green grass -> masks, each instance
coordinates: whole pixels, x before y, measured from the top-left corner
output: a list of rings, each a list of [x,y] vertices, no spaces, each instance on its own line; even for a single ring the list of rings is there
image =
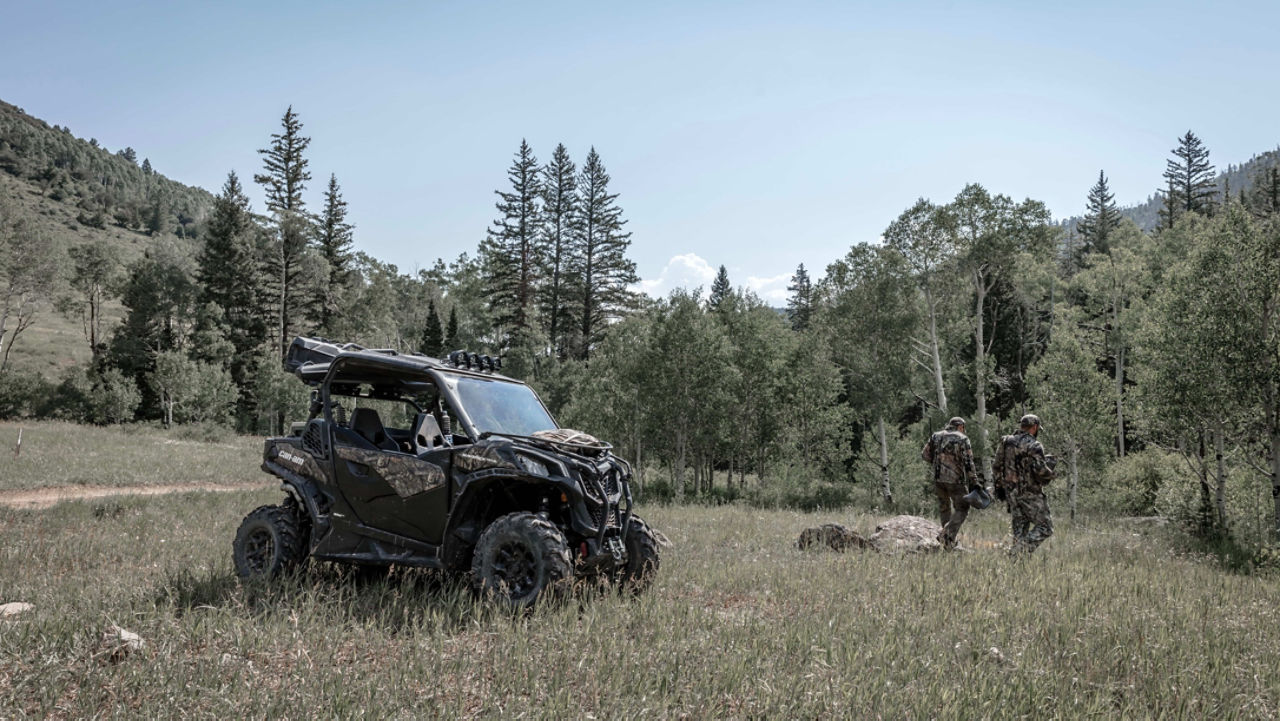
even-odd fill
[[[108,486],[263,482],[268,478],[260,471],[262,440],[258,437],[229,435],[219,442],[209,443],[186,439],[180,429],[169,431],[146,425],[98,427],[59,422],[0,422],[0,490],[26,489],[71,485]],[[22,431],[21,454],[15,458],[13,454],[21,427]]]
[[[999,551],[1007,516],[987,510],[963,533],[978,549],[974,553],[908,557],[797,551],[793,544],[801,528],[834,519],[870,532],[877,519],[838,513],[806,514],[723,507],[654,507],[645,515],[672,540],[654,589],[638,600],[585,592],[568,604],[516,619],[475,603],[465,589],[421,572],[396,572],[388,582],[364,583],[325,563],[271,586],[242,588],[231,575],[230,542],[242,514],[279,496],[268,490],[66,503],[45,511],[0,510],[0,600],[34,602],[36,610],[0,625],[0,717],[453,718],[496,717],[575,718],[1081,718],[1271,718],[1280,713],[1280,581],[1273,577],[1232,575],[1208,560],[1172,553],[1165,538],[1066,523],[1035,558],[1014,561]],[[113,622],[144,636],[146,650],[116,661],[101,653],[97,637]]]

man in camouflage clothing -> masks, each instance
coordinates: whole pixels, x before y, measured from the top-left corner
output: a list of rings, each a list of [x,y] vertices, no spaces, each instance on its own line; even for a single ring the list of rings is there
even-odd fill
[[[922,458],[932,466],[935,493],[938,500],[942,530],[937,539],[948,551],[956,546],[958,531],[966,519],[970,505],[964,495],[977,483],[978,475],[975,469],[971,444],[965,433],[965,422],[963,418],[953,417],[944,429],[933,433],[922,452]]]
[[[1055,477],[1056,458],[1045,455],[1043,446],[1036,439],[1041,427],[1040,418],[1031,414],[1021,417],[1019,432],[1003,437],[993,463],[993,472],[997,498],[1007,501],[1012,519],[1012,534],[1014,539],[1011,554],[1030,554],[1053,533],[1052,520],[1043,488]]]

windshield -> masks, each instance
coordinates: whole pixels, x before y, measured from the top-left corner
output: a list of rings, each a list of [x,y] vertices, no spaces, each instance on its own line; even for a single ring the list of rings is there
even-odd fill
[[[556,425],[531,389],[521,384],[470,377],[457,377],[455,388],[464,411],[480,433],[494,432],[518,435],[530,435],[536,431],[556,429]]]

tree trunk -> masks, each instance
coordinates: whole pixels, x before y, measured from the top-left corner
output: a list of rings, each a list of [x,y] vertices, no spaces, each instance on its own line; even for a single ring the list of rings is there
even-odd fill
[[[926,284],[924,291],[929,314],[930,347],[933,373],[938,407],[943,416],[948,415],[948,406],[943,377],[943,373],[940,356],[936,316],[936,305],[930,288]]]
[[[1224,431],[1220,420],[1215,433],[1215,455],[1217,475],[1215,493],[1215,500],[1218,526],[1225,531],[1228,527],[1225,506],[1225,493],[1227,477],[1224,461]]]
[[[686,490],[684,486],[685,478],[686,442],[683,431],[677,431],[676,438],[676,448],[677,452],[675,464],[673,481],[677,488],[677,494],[682,497]]]
[[[1211,491],[1208,479],[1208,473],[1206,433],[1205,429],[1202,425],[1198,430],[1196,453],[1198,464],[1198,480],[1200,491],[1200,505],[1199,512],[1202,529],[1206,531],[1211,527],[1214,512],[1211,497]]]
[[[1126,454],[1125,433],[1123,401],[1123,389],[1125,373],[1124,363],[1125,359],[1125,350],[1122,344],[1116,355],[1115,386],[1115,395],[1117,426],[1117,441],[1118,457],[1124,458]]]
[[[880,416],[878,422],[880,449],[880,461],[882,477],[882,494],[887,506],[893,507],[893,499],[891,490],[888,460],[888,452],[884,416]]]
[[[975,311],[976,315],[975,334],[975,418],[977,423],[979,442],[976,451],[979,456],[981,470],[987,478],[992,478],[991,461],[987,452],[988,439],[985,425],[986,417],[985,384],[985,348],[984,315],[985,296],[987,292],[986,282],[982,272],[974,270],[976,298]]]
[[[1280,419],[1278,415],[1277,401],[1278,389],[1274,379],[1268,379],[1265,403],[1266,420],[1269,439],[1269,450],[1272,491],[1274,511],[1273,540],[1280,540]]]
[[[1078,485],[1078,449],[1076,445],[1072,444],[1069,450],[1070,478],[1069,495],[1070,519],[1074,521],[1076,516]]]

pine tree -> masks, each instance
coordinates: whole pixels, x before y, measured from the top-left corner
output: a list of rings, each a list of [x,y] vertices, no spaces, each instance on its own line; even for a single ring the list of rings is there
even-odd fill
[[[319,327],[322,333],[331,333],[333,321],[342,314],[340,300],[350,282],[351,274],[353,226],[346,222],[347,204],[343,198],[335,175],[332,174],[324,196],[325,204],[318,228],[317,243],[321,255],[328,263],[328,280],[318,299],[319,313]]]
[[[1260,169],[1255,175],[1253,182],[1253,187],[1249,200],[1248,207],[1257,215],[1263,217],[1274,215],[1280,212],[1280,166],[1274,165],[1270,167]]]
[[[794,331],[802,331],[807,330],[810,324],[812,313],[812,285],[809,274],[801,262],[791,280],[791,284],[787,289],[791,294],[788,300],[787,313]]]
[[[578,197],[576,181],[576,167],[562,143],[555,148],[551,161],[542,169],[542,233],[544,253],[543,282],[540,288],[540,309],[544,319],[546,334],[557,356],[562,358],[567,352],[573,317],[569,313],[569,287],[567,271],[571,241],[578,227]]]
[[[458,340],[459,327],[457,313],[457,304],[451,306],[442,346],[445,350],[457,344]]]
[[[579,358],[588,360],[592,346],[600,341],[610,320],[617,317],[635,301],[627,286],[638,282],[634,262],[625,256],[632,234],[623,231],[622,209],[616,205],[618,194],[608,192],[610,178],[593,146],[589,152],[578,178],[581,208],[580,224],[575,233],[571,265],[578,285],[577,311],[581,336]]]
[[[271,147],[257,150],[264,158],[264,173],[254,175],[254,181],[265,188],[267,208],[273,213],[275,226],[274,248],[267,262],[278,313],[277,318],[281,353],[286,352],[294,330],[301,324],[308,300],[303,285],[303,260],[310,230],[302,194],[311,176],[307,169],[308,162],[303,154],[312,139],[301,135],[302,124],[289,106],[281,121],[282,132],[272,134]]]
[[[427,317],[420,346],[420,351],[428,356],[440,357],[444,354],[445,344],[444,330],[441,325],[434,298],[429,300]]]
[[[1080,256],[1093,252],[1106,253],[1110,247],[1110,236],[1120,222],[1119,212],[1114,202],[1114,196],[1109,190],[1105,173],[1100,171],[1098,182],[1089,190],[1087,210],[1078,227],[1083,242],[1077,250]]]
[[[141,167],[143,174],[149,176],[153,174],[153,169],[148,158],[144,158]]]
[[[1157,228],[1160,230],[1167,230],[1173,228],[1180,214],[1176,207],[1176,201],[1172,200],[1176,197],[1176,190],[1173,180],[1168,180],[1166,189],[1163,194],[1163,202],[1162,206],[1158,211],[1158,223]]]
[[[197,278],[200,284],[201,302],[212,304],[220,308],[227,338],[234,349],[230,366],[232,378],[241,391],[241,410],[250,410],[251,367],[257,351],[267,334],[267,322],[263,312],[263,291],[255,240],[258,229],[254,221],[250,204],[236,175],[233,170],[228,175],[221,194],[215,198],[208,223],[204,244],[197,258]]]
[[[1169,227],[1183,212],[1195,212],[1208,215],[1213,212],[1214,199],[1217,193],[1214,168],[1209,162],[1209,152],[1195,134],[1189,131],[1179,141],[1179,146],[1172,151],[1174,158],[1169,159],[1163,176],[1169,183],[1170,195],[1166,197],[1166,209]]]
[[[508,346],[516,345],[529,336],[535,308],[535,295],[540,267],[543,263],[539,199],[541,191],[538,163],[529,145],[523,140],[507,173],[511,186],[510,192],[495,191],[500,199],[496,206],[501,215],[489,230],[487,241],[481,250],[484,263],[489,306],[494,319]]]
[[[725,265],[720,265],[717,275],[711,286],[710,293],[707,304],[709,309],[713,311],[718,310],[725,299],[732,293],[732,289]]]

